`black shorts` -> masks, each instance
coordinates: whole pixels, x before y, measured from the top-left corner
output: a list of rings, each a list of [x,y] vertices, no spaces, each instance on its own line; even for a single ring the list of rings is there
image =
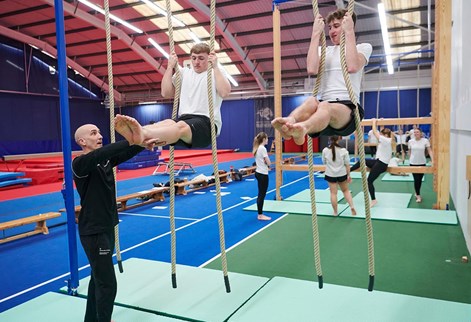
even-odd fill
[[[334,135],[343,136],[348,136],[352,134],[356,129],[355,116],[355,104],[348,100],[344,101],[337,100],[339,101],[329,101],[329,103],[339,103],[345,105],[351,109],[351,118],[349,123],[345,127],[338,129],[332,128],[329,124],[322,132],[313,133],[309,133],[309,136],[313,138],[320,136],[330,136]],[[364,110],[360,104],[356,106],[358,106],[360,116],[360,120],[362,120],[364,116]]]
[[[201,148],[208,147],[211,143],[211,132],[210,119],[203,115],[184,114],[177,118],[174,122],[182,121],[188,124],[190,127],[192,135],[192,142],[190,145],[182,140],[178,140],[174,145],[183,146],[190,148]],[[216,132],[217,134],[217,125],[216,127]]]
[[[332,183],[343,182],[347,180],[347,175],[342,176],[338,177],[332,177],[325,175],[325,180]]]
[[[401,151],[408,152],[408,145],[404,144],[398,144],[396,147],[396,152],[400,153]]]

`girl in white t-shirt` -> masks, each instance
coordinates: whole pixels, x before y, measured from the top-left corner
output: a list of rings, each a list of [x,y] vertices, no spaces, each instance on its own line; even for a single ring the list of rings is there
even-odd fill
[[[415,128],[413,131],[413,137],[408,141],[410,165],[413,166],[425,166],[427,162],[425,154],[425,150],[427,150],[432,162],[433,162],[432,155],[432,151],[430,143],[428,139],[423,138],[423,134],[420,128]],[[414,181],[414,187],[415,191],[416,201],[418,203],[422,202],[420,192],[422,181],[424,174],[422,173],[413,173]]]
[[[377,121],[376,119],[372,119],[372,128],[374,134],[378,140],[376,159],[366,159],[365,161],[366,165],[370,170],[368,177],[368,187],[371,199],[371,207],[375,206],[377,202],[375,195],[375,189],[373,183],[378,178],[380,174],[386,171],[392,156],[392,153],[395,149],[395,142],[392,131],[388,128],[384,128],[379,132],[376,125]],[[350,168],[352,172],[360,167],[360,163],[358,162]]]
[[[338,216],[338,202],[337,198],[338,186],[340,186],[342,192],[351,209],[351,214],[355,217],[356,213],[349,188],[349,183],[351,182],[350,171],[349,154],[347,150],[338,144],[339,136],[330,136],[330,145],[322,150],[322,158],[323,162],[326,166],[325,175],[325,179],[329,185],[331,202],[334,212],[334,216]]]
[[[256,166],[255,175],[258,185],[258,190],[257,205],[258,215],[256,219],[266,221],[272,218],[263,214],[263,207],[264,201],[268,188],[269,178],[268,174],[270,166],[270,160],[265,146],[268,142],[268,136],[265,132],[261,132],[254,138],[253,145],[253,152],[255,159]]]

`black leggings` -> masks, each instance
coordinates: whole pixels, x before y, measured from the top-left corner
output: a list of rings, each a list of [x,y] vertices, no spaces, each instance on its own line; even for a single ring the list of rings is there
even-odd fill
[[[424,175],[423,173],[413,173],[414,183],[414,187],[416,195],[420,195],[420,193],[422,182]],[[410,164],[410,166],[425,166],[425,164]]]
[[[387,170],[388,165],[384,163],[378,159],[365,159],[366,166],[371,169],[370,170],[367,181],[368,181],[368,189],[372,200],[375,200],[375,189],[373,183],[379,176],[379,175]],[[357,162],[351,167],[351,171],[353,171],[360,168],[360,162]]]
[[[263,214],[263,206],[265,197],[267,192],[269,180],[269,176],[261,173],[255,172],[255,176],[257,180],[258,184],[258,188],[257,207],[258,213],[259,215]]]

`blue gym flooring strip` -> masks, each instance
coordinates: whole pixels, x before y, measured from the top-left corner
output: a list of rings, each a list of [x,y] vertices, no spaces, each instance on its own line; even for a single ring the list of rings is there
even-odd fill
[[[275,322],[298,321],[371,321],[393,322],[402,321],[416,321],[439,322],[445,321],[464,322],[469,322],[471,315],[471,304],[466,304],[377,291],[369,292],[363,289],[328,284],[324,284],[323,289],[319,289],[316,282],[298,280],[280,277],[274,277],[264,287],[230,318],[228,322],[242,322],[265,321]]]
[[[30,321],[39,322],[57,322],[61,321],[74,322],[82,322],[84,318],[86,306],[86,299],[74,296],[64,294],[49,292],[13,308],[0,314],[0,320],[5,322],[9,321],[24,322]],[[163,322],[173,322],[182,321],[176,319],[140,311],[130,308],[126,308],[115,305],[113,311],[113,320],[116,321]]]
[[[205,321],[224,321],[267,282],[268,278],[247,275],[228,272],[231,288],[231,293],[226,293],[222,271],[181,265],[177,265],[176,269],[177,283],[177,289],[172,288],[171,281],[171,267],[169,263],[134,258],[124,261],[125,274],[117,274],[118,291],[115,303],[130,307],[143,309],[172,317]],[[86,295],[87,291],[89,278],[81,279],[78,291],[79,295]]]

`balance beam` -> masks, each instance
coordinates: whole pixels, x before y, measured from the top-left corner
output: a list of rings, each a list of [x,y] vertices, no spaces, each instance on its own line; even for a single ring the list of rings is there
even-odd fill
[[[378,119],[377,118],[376,123],[378,126],[383,125],[401,125],[422,124],[432,124],[433,122],[433,118],[431,117],[419,117],[417,118],[386,118]],[[365,119],[361,122],[361,126],[372,126],[372,120],[370,119]]]
[[[0,239],[0,244],[26,237],[42,233],[43,234],[48,234],[49,231],[46,225],[46,220],[62,216],[57,212],[49,212],[45,213],[23,218],[0,223],[0,230],[4,230],[25,225],[29,224],[36,223],[36,226],[33,231],[18,234],[13,236]]]
[[[116,198],[117,203],[120,203],[119,211],[127,210],[149,204],[155,202],[160,201],[164,201],[164,197],[163,193],[170,189],[167,187],[157,187],[150,190],[138,192],[122,196]],[[81,209],[81,205],[74,206],[75,218],[76,223],[78,223],[78,219]],[[127,202],[132,199],[140,199],[141,202],[127,206]],[[58,212],[65,212],[66,210],[65,208],[61,208]]]

